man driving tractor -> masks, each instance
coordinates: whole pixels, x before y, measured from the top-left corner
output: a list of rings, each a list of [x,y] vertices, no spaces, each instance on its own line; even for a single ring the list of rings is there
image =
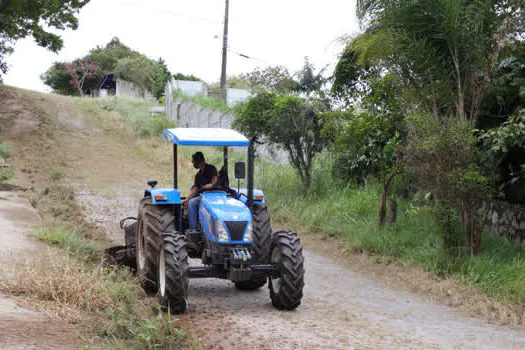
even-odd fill
[[[194,167],[199,170],[195,176],[194,185],[193,185],[190,193],[183,204],[188,205],[188,212],[189,230],[198,231],[198,211],[201,197],[199,191],[205,189],[210,189],[217,185],[218,181],[218,173],[215,166],[206,163],[205,158],[202,152],[197,152],[192,155],[192,162]]]

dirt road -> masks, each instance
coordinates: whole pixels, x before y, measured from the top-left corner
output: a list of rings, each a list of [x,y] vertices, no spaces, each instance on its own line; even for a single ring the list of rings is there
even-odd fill
[[[193,334],[201,338],[206,348],[227,349],[309,349],[329,348],[338,349],[367,348],[377,349],[414,348],[525,349],[525,332],[495,325],[463,314],[453,308],[439,304],[400,288],[389,287],[385,282],[368,277],[355,265],[336,262],[316,248],[316,243],[308,234],[302,237],[306,244],[306,288],[302,305],[294,312],[280,312],[271,307],[267,288],[252,292],[238,292],[230,282],[218,280],[190,280],[189,313],[180,317],[187,320]],[[59,110],[58,125],[65,168],[84,208],[87,220],[107,232],[109,242],[116,243],[121,240],[115,227],[121,217],[133,215],[147,178],[155,172],[162,172],[168,180],[171,167],[166,163],[161,167],[147,154],[136,150],[136,139],[117,137],[98,120],[80,110],[75,104],[66,99],[48,96]]]
[[[0,349],[72,349],[80,345],[79,339],[74,326],[64,321],[50,319],[43,313],[30,310],[21,306],[16,299],[0,294]],[[34,256],[46,251],[48,247],[44,244],[36,241],[33,236],[33,229],[39,227],[40,219],[37,213],[30,205],[26,195],[22,192],[0,191],[0,243],[0,264],[2,268],[0,278],[9,278],[9,265],[25,257]]]

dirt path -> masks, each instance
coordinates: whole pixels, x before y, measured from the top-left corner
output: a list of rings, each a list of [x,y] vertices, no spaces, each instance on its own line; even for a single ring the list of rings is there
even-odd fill
[[[305,296],[299,309],[292,312],[280,312],[271,307],[267,288],[252,292],[239,292],[230,282],[211,279],[190,281],[189,312],[181,317],[189,324],[193,333],[201,336],[206,347],[220,349],[308,349],[331,348],[337,349],[370,348],[374,349],[419,348],[525,349],[525,332],[491,324],[482,320],[466,316],[453,308],[436,303],[398,288],[391,288],[383,281],[370,278],[355,265],[337,263],[315,249],[306,249],[306,279]],[[134,214],[147,178],[158,171],[169,175],[170,168],[161,169],[134,149],[136,141],[113,135],[96,120],[87,116],[70,100],[49,96],[58,110],[58,123],[64,168],[70,177],[88,220],[106,231],[112,244],[119,244],[121,240],[116,225],[120,218]],[[310,236],[302,236],[307,246],[315,246]]]
[[[49,319],[45,314],[33,311],[20,306],[13,298],[0,294],[0,349],[70,349],[78,347],[80,343],[74,326],[67,322]],[[0,243],[0,263],[5,274],[0,278],[10,278],[4,270],[10,271],[8,266],[23,257],[28,257],[36,255],[49,248],[44,244],[36,241],[33,236],[32,230],[40,225],[40,219],[35,210],[31,207],[25,194],[21,192],[6,192],[0,191]]]

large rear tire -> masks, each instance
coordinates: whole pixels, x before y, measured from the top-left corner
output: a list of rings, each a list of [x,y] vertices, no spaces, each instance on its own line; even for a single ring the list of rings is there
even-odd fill
[[[275,265],[279,273],[279,277],[270,277],[269,282],[270,296],[274,307],[283,310],[292,310],[296,308],[300,305],[303,294],[304,280],[304,258],[302,252],[302,246],[299,238],[295,232],[287,231],[279,231],[274,234],[270,250],[271,252],[271,263]]]
[[[156,293],[158,288],[157,281],[158,258],[162,244],[162,232],[172,232],[174,228],[174,214],[171,206],[151,205],[151,198],[147,197],[141,200],[138,213],[138,226],[136,243],[137,274],[141,287],[148,293]]]
[[[187,309],[188,286],[188,271],[189,267],[188,258],[188,254],[186,248],[186,242],[184,236],[177,233],[170,232],[163,234],[163,246],[159,255],[158,283],[159,287],[159,303],[163,311],[169,311],[172,313],[182,313]]]
[[[270,218],[266,205],[254,205],[252,214],[253,236],[253,242],[252,246],[253,250],[253,261],[257,264],[268,264],[270,259],[270,248],[272,233]],[[266,276],[254,276],[250,281],[241,281],[235,283],[236,288],[240,290],[255,290],[261,288],[266,284],[267,280]]]

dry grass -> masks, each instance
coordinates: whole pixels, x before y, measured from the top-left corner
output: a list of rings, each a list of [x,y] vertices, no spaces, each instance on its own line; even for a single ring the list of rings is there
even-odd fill
[[[19,296],[27,296],[45,301],[51,301],[68,309],[75,309],[79,311],[95,312],[104,310],[114,305],[109,291],[105,288],[105,284],[112,272],[100,266],[89,267],[73,258],[63,251],[48,250],[44,255],[34,259],[24,259],[11,265],[8,270],[4,265],[4,274],[10,277],[0,283],[0,290]]]

